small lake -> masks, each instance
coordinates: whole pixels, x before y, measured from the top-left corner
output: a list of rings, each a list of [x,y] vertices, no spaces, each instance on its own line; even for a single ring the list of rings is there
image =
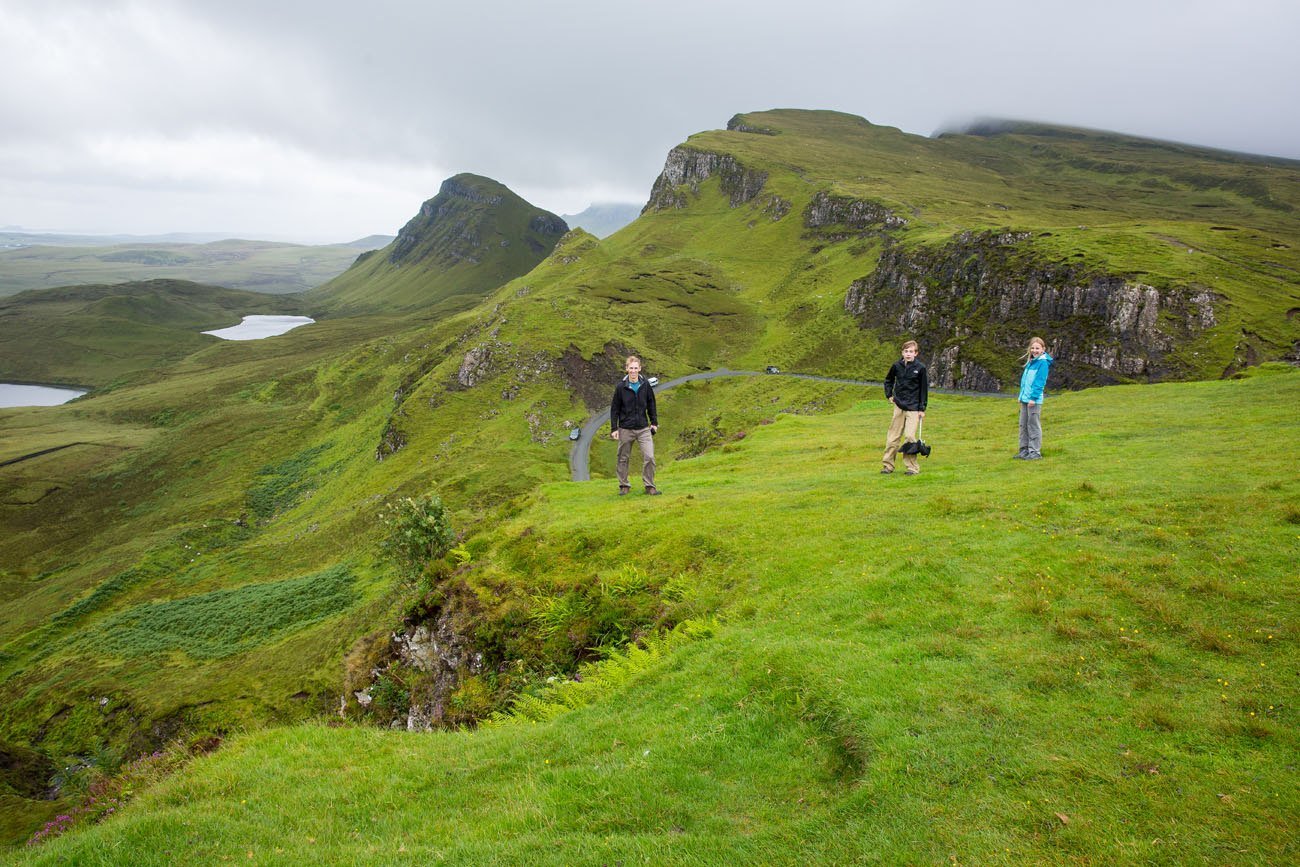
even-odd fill
[[[243,317],[241,324],[222,329],[202,332],[222,339],[235,341],[256,340],[279,335],[301,326],[315,323],[312,318],[301,316],[275,315],[251,315]]]
[[[43,406],[57,406],[87,393],[81,390],[43,386],[0,383],[0,408]]]

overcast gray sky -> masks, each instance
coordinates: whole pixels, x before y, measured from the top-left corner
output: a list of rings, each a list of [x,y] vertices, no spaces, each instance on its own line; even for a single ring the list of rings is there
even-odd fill
[[[887,0],[727,0],[553,0],[549,2],[356,0],[0,0],[0,227],[101,232],[218,231],[305,241],[338,241],[397,230],[448,176],[465,170],[496,178],[536,204],[561,214],[578,212],[594,201],[644,201],[669,149],[696,131],[722,127],[734,113],[780,107],[837,109],[920,135],[977,115],[1042,120],[1300,159],[1300,4],[1292,0]]]

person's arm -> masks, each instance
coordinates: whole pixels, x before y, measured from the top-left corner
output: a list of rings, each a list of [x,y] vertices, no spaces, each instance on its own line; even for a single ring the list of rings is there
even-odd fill
[[[609,420],[611,429],[610,434],[612,439],[618,439],[618,415],[620,392],[620,386],[616,385],[613,394],[611,405]]]
[[[923,366],[919,373],[919,409],[920,417],[924,417],[928,401],[928,369]]]
[[[886,399],[893,403],[893,396],[896,379],[896,365],[891,365],[886,375],[884,382],[884,388]]]
[[[648,417],[652,433],[657,432],[657,405],[654,387],[647,382],[644,387],[648,389],[647,400],[647,407]]]

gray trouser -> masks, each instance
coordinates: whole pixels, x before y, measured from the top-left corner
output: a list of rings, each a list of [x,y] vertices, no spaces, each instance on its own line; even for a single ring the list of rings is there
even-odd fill
[[[633,442],[638,442],[643,460],[642,479],[644,486],[648,488],[654,488],[655,464],[653,438],[650,427],[637,430],[618,428],[617,474],[620,487],[629,487],[628,475],[630,458]]]
[[[1019,428],[1019,442],[1020,454],[1040,456],[1041,452],[1042,429],[1041,424],[1041,403],[1029,404],[1021,401],[1020,405]]]

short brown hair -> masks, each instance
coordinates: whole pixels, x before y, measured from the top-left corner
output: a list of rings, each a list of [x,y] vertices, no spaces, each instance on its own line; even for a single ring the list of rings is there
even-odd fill
[[[643,363],[640,357],[633,355],[629,355],[625,361],[625,366],[635,360],[639,365]]]
[[[911,348],[917,349],[919,352],[919,344],[914,340],[908,340],[902,344],[901,349],[904,350]]]

